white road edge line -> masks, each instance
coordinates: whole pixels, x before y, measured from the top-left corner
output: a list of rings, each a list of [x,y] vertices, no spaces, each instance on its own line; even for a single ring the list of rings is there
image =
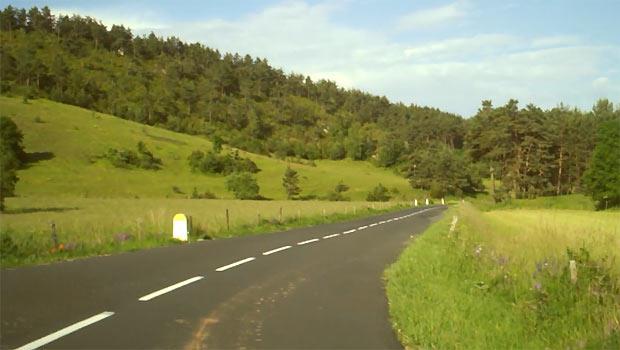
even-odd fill
[[[345,235],[349,233],[351,233],[357,231],[357,229],[353,229],[346,231],[342,232],[342,234],[346,234]]]
[[[369,227],[373,227],[378,225],[378,223],[373,223],[369,225]]]
[[[106,311],[71,325],[51,334],[29,343],[18,348],[15,350],[29,350],[36,349],[56,340],[62,337],[70,334],[80,329],[102,320],[115,314],[112,312]]]
[[[327,239],[339,236],[341,234],[339,233],[335,233],[337,234],[328,235],[323,237],[323,239]]]
[[[255,257],[248,257],[250,258],[243,259],[233,263],[218,268],[214,271],[220,272],[224,271],[239,265],[252,261],[256,259]]]
[[[280,251],[282,251],[291,248],[291,246],[285,246],[278,248],[264,252],[261,254],[266,256]]]
[[[311,243],[318,241],[320,240],[318,239],[309,239],[311,240],[301,241],[303,242],[298,242],[297,245],[303,245]]]
[[[369,226],[361,226],[356,229],[361,230],[368,228],[367,227]]]
[[[379,224],[384,224],[387,222],[385,221],[380,221]]]
[[[164,288],[146,295],[139,298],[138,300],[141,301],[148,301],[162,295],[172,291],[189,284],[195,282],[204,278],[204,276],[195,276],[195,277],[188,279],[170,286]]]

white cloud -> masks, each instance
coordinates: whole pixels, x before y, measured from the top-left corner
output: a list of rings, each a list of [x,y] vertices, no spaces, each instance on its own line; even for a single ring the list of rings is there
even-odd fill
[[[427,29],[448,22],[463,18],[466,13],[463,4],[459,2],[456,2],[451,4],[433,8],[415,11],[401,17],[398,24],[400,30]]]
[[[608,86],[609,84],[609,78],[605,77],[599,77],[595,79],[592,82],[593,87],[598,88],[604,88]]]
[[[468,37],[453,38],[425,44],[408,48],[404,50],[405,56],[418,59],[422,59],[429,58],[436,61],[440,57],[444,59],[452,57],[462,57],[474,53],[479,55],[485,53],[496,52],[501,49],[505,49],[518,43],[519,39],[515,36],[499,34],[484,34]]]
[[[580,38],[573,36],[563,36],[557,35],[559,36],[552,36],[536,38],[532,41],[532,46],[537,48],[548,47],[579,45],[581,42]]]
[[[155,13],[147,10],[138,12],[129,8],[119,9],[112,11],[104,9],[98,9],[95,11],[86,11],[73,8],[52,8],[51,11],[55,16],[70,16],[77,14],[84,16],[89,16],[104,24],[108,29],[115,24],[117,25],[122,24],[126,27],[131,28],[134,33],[144,33],[159,30],[164,30],[170,27],[162,24]]]

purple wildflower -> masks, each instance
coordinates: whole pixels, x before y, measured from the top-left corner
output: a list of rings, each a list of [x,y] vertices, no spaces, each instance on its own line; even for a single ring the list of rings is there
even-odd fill
[[[535,290],[539,291],[543,288],[542,287],[541,283],[537,281],[537,283],[536,281],[533,287]]]

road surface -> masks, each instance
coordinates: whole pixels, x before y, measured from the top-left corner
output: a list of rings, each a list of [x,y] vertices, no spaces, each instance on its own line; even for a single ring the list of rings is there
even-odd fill
[[[322,348],[401,348],[389,324],[382,272],[400,253],[412,235],[420,233],[441,215],[444,207],[427,207],[406,210],[348,222],[329,224],[277,233],[209,241],[85,259],[47,265],[3,270],[0,275],[0,344],[1,348],[115,349],[162,348],[187,349]]]

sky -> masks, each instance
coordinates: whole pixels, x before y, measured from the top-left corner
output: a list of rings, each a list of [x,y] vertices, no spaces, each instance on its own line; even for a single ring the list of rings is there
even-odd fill
[[[0,0],[3,8],[9,4],[15,7],[49,6],[55,14],[77,14],[98,19],[107,26],[122,24],[131,28],[134,34],[147,34],[152,31],[159,36],[175,36],[187,42],[200,42],[221,52],[237,52],[267,59],[271,65],[284,71],[309,75],[313,80],[329,79],[346,88],[353,88],[388,97],[391,101],[434,107],[467,117],[475,115],[483,100],[491,99],[497,107],[512,98],[518,99],[522,108],[530,102],[547,109],[561,104],[587,110],[601,97],[620,105],[620,0],[491,0],[487,1],[463,0],[442,1],[336,0],[324,1],[278,0],[132,1],[25,0],[21,1]]]

